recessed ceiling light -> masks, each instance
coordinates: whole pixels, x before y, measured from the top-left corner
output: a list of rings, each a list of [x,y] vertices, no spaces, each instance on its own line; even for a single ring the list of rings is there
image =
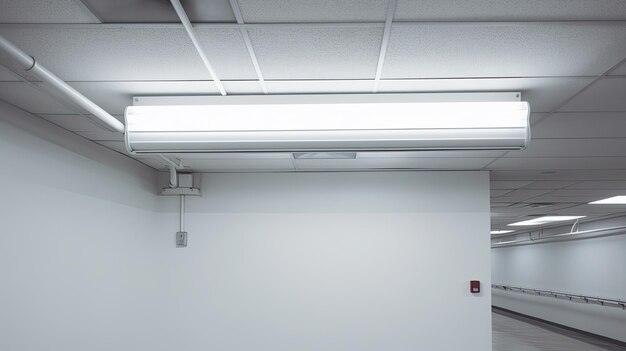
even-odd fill
[[[591,202],[588,204],[626,204],[626,196],[621,195],[623,196],[616,196],[596,201]]]
[[[509,226],[532,226],[546,224],[555,222],[568,221],[583,218],[586,216],[545,216],[532,219],[509,224]]]
[[[490,230],[490,234],[494,235],[499,234],[505,234],[510,233],[515,231],[513,230],[492,230],[491,232]]]

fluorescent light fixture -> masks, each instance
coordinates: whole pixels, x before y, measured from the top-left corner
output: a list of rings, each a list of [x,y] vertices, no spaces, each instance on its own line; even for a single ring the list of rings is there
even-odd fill
[[[505,234],[510,233],[515,231],[513,230],[493,230],[489,233],[492,235],[503,234]]]
[[[293,154],[294,159],[356,159],[358,153],[352,152],[297,152]]]
[[[615,196],[613,197],[591,202],[588,204],[626,204],[626,196]]]
[[[568,221],[583,218],[587,216],[545,216],[514,223],[508,225],[510,226],[533,226],[546,224],[555,222]]]
[[[226,96],[218,103],[199,105],[131,106],[126,108],[126,144],[129,151],[135,154],[168,153],[239,152],[298,152],[444,150],[517,150],[525,148],[530,136],[529,125],[529,106],[527,102],[515,101],[473,102],[469,101],[453,102],[423,102],[421,98],[412,101],[404,95],[404,100],[387,99],[383,96],[365,97],[359,100],[336,97],[331,100],[316,100],[315,97],[279,100],[275,97],[259,97],[243,103],[241,99],[228,100]]]

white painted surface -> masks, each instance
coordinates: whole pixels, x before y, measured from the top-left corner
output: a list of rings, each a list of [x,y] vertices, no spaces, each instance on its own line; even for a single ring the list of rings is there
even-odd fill
[[[204,197],[187,199],[189,248],[177,249],[173,242],[178,223],[177,198],[157,198],[153,171],[136,162],[92,144],[17,109],[4,105],[0,106],[0,157],[11,172],[0,172],[4,187],[0,203],[0,278],[0,350],[455,350],[460,349],[491,350],[490,296],[488,288],[476,296],[469,293],[468,280],[479,279],[486,288],[490,283],[489,262],[488,175],[483,172],[416,172],[228,174],[206,174],[202,185]],[[456,337],[441,339],[453,329]]]
[[[154,171],[139,163],[56,127],[45,121],[0,102],[0,181],[3,185],[0,202],[0,350],[158,350],[160,339],[151,335],[168,333],[169,322],[161,317],[162,311],[154,308],[163,302],[158,293],[163,282],[158,265],[158,241],[153,240],[155,232],[156,187]]]
[[[626,257],[623,252],[626,247],[626,235],[555,243],[492,249],[492,279],[494,283],[508,285],[560,291],[607,298],[626,299]],[[496,306],[626,342],[626,313],[622,309],[577,303],[557,299],[493,290],[493,304]],[[603,223],[588,224],[580,230],[623,225],[624,220],[608,220]]]
[[[203,198],[187,198],[187,229],[189,233],[189,247],[165,256],[169,283],[166,289],[169,299],[179,301],[172,317],[176,321],[171,333],[184,335],[177,347],[191,350],[198,345],[217,350],[419,350],[491,350],[488,237],[487,174],[478,172],[371,172],[364,173],[205,174],[203,178]],[[176,228],[176,200],[172,199],[166,208],[163,239],[169,245]],[[477,296],[469,293],[470,279],[480,279],[487,290]],[[455,338],[442,338],[451,330],[455,331]]]

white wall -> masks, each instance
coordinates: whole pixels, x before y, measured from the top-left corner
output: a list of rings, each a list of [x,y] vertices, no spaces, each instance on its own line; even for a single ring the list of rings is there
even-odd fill
[[[0,350],[158,350],[154,333],[170,334],[170,325],[161,319],[160,310],[153,308],[162,302],[154,292],[160,290],[163,283],[157,263],[161,254],[156,248],[155,233],[155,212],[159,204],[155,193],[157,172],[134,161],[53,126],[40,119],[4,103],[0,103],[0,262]]]
[[[180,301],[171,318],[178,321],[173,332],[186,336],[178,342],[181,349],[192,350],[198,345],[218,350],[491,350],[491,336],[487,174],[478,172],[378,172],[371,173],[204,174],[203,197],[188,199],[187,229],[189,233],[189,246],[168,257],[170,299]],[[176,229],[176,200],[171,200],[166,210],[170,212],[165,237],[167,243]],[[470,279],[482,280],[484,292],[479,295],[469,294]]]
[[[2,160],[0,210],[0,350],[33,350],[427,350],[491,350],[489,241],[488,174],[479,172],[321,173],[291,174],[208,174],[203,177],[203,197],[188,199],[189,248],[177,249],[173,242],[178,223],[177,199],[156,197],[156,171],[90,143],[10,106],[0,104],[0,156]],[[469,279],[483,280],[484,293],[471,296],[468,286]]]
[[[492,249],[492,279],[494,283],[549,290],[554,290],[609,298],[624,299],[626,295],[626,235],[599,238]],[[621,309],[596,305],[589,305],[550,298],[533,296],[512,292],[493,290],[493,305],[550,321],[626,342],[626,313]],[[622,225],[624,221],[614,220],[585,224],[581,230]],[[560,228],[561,233],[570,228]]]

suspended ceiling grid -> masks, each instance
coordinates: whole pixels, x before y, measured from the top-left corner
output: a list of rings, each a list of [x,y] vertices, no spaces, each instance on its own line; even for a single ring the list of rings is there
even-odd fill
[[[392,154],[363,153],[355,160],[294,160],[290,154],[199,157],[183,159],[184,164],[198,171],[294,171],[397,169],[492,170],[493,227],[499,227],[525,216],[544,213],[600,216],[621,213],[626,207],[585,205],[588,201],[626,193],[626,15],[626,4],[621,1],[560,1],[435,1],[321,0],[299,1],[224,0],[214,1],[183,1],[207,54],[229,94],[263,94],[259,76],[265,78],[265,87],[270,94],[321,93],[520,91],[532,107],[533,140],[528,150],[517,152],[398,153]],[[132,96],[219,94],[167,0],[0,0],[0,33],[120,120]],[[25,81],[7,61],[0,66],[0,99],[123,154],[122,134],[103,131],[78,114],[82,112],[53,96],[45,85]],[[162,169],[164,165],[154,158],[138,158],[151,167]],[[250,47],[243,38],[248,35]]]

